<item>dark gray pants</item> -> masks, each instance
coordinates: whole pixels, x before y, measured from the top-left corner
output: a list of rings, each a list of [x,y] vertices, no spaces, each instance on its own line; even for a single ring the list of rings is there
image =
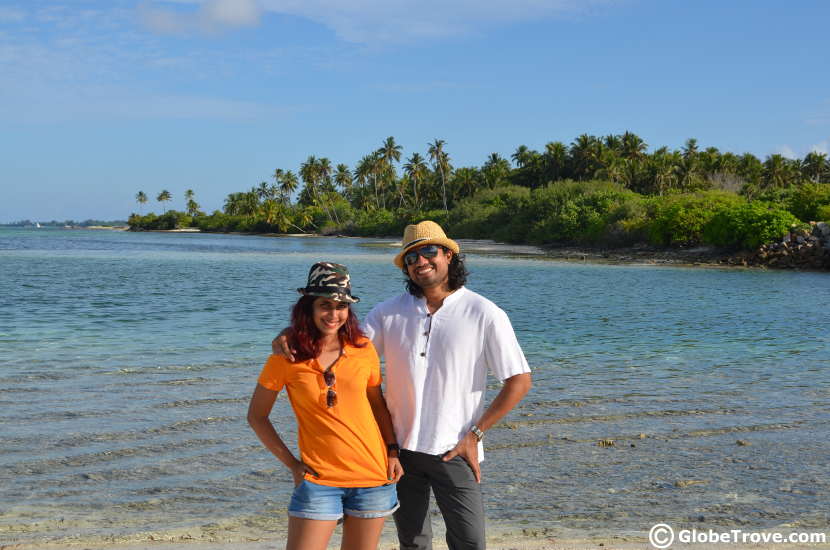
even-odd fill
[[[394,514],[401,550],[432,550],[432,532],[429,515],[430,489],[432,489],[446,525],[446,540],[450,550],[485,550],[485,527],[483,503],[480,488],[469,465],[460,456],[444,463],[441,456],[401,450],[399,457],[405,473],[397,485],[400,507]]]

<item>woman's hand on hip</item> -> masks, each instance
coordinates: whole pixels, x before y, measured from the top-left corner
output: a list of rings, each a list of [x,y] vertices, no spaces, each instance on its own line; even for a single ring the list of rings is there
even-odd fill
[[[388,457],[388,480],[392,483],[396,483],[400,480],[404,473],[402,465],[397,457]]]
[[[292,475],[294,484],[295,487],[299,486],[305,478],[305,474],[307,473],[315,477],[318,475],[315,471],[304,463],[302,461],[298,460],[291,468]]]

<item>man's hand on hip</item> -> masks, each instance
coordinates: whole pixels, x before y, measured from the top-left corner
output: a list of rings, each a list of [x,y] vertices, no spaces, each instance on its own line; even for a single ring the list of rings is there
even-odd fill
[[[472,470],[477,482],[481,483],[481,474],[478,456],[478,440],[472,432],[468,432],[457,444],[454,448],[447,452],[443,457],[443,461],[446,462],[457,456],[461,457],[465,460]]]

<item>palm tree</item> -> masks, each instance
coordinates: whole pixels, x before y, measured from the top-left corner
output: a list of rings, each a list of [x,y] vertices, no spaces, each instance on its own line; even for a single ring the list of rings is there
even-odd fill
[[[258,196],[254,190],[249,192],[238,192],[229,194],[226,198],[223,209],[226,214],[236,216],[250,216],[256,213],[259,208]]]
[[[686,160],[691,157],[695,157],[697,155],[698,151],[697,139],[693,138],[686,139],[685,145],[683,149],[683,156]]]
[[[557,181],[563,179],[567,165],[567,147],[560,141],[550,142],[545,146],[544,160],[545,164],[545,178],[550,181]]]
[[[330,221],[339,225],[335,220],[336,216],[336,211],[334,217],[329,207],[328,202],[325,198],[325,192],[331,190],[331,161],[327,158],[318,159],[314,156],[310,155],[300,168],[300,176],[305,184],[305,188],[301,193],[301,202],[311,202],[313,204],[318,204],[322,207]],[[302,199],[308,199],[304,201]]]
[[[193,217],[201,215],[200,209],[200,205],[196,201],[191,199],[187,201],[186,206],[188,215]]]
[[[332,180],[332,167],[330,159],[323,157],[318,160],[317,167],[317,172],[319,179],[323,197],[322,204],[328,215],[330,220],[339,226],[340,223],[335,206],[332,204],[330,209],[329,204],[333,193],[336,193]]]
[[[618,135],[614,134],[609,134],[604,138],[603,143],[605,148],[610,149],[616,152],[621,154],[623,150],[623,144],[622,137]]]
[[[359,187],[363,189],[368,186],[368,183],[372,175],[373,169],[373,160],[371,155],[365,155],[357,164],[354,171],[354,177]],[[375,187],[375,206],[379,209],[379,203],[377,195],[377,190]],[[368,202],[363,205],[368,209]]]
[[[765,174],[764,175],[764,184],[766,188],[781,188],[786,187],[789,182],[789,172],[788,168],[789,160],[780,154],[769,155],[764,163]]]
[[[618,155],[614,150],[609,149],[605,149],[602,154],[599,160],[600,167],[593,176],[599,179],[606,179],[618,183],[622,180],[625,172],[626,163],[636,161]]]
[[[192,189],[187,189],[184,194],[186,201],[186,209],[189,216],[195,216],[199,214],[199,210],[200,206],[194,199],[195,195]]]
[[[284,170],[280,168],[277,168],[272,175],[272,179],[274,180],[275,184],[279,186],[284,175]]]
[[[303,228],[310,226],[317,228],[313,221],[313,216],[309,208],[303,208],[297,211],[297,223]],[[305,231],[302,228],[301,231]]]
[[[317,202],[317,195],[316,190],[318,179],[318,163],[317,159],[313,154],[307,157],[305,162],[301,164],[299,172],[300,178],[306,186],[301,193],[301,198],[305,195],[308,200],[313,204]]]
[[[475,168],[458,168],[454,174],[453,181],[454,185],[453,186],[458,192],[458,198],[463,198],[473,196],[477,189],[480,176],[480,172]]]
[[[818,183],[822,181],[822,175],[827,171],[828,155],[825,153],[821,153],[817,151],[812,151],[806,155],[802,163],[802,168],[804,177],[808,178],[815,183]]]
[[[382,208],[386,208],[385,183],[381,177],[385,168],[379,151],[376,151],[365,157],[367,163],[368,175],[372,178],[377,207]]]
[[[259,211],[263,218],[266,223],[270,225],[274,224],[281,206],[276,200],[270,199],[266,199],[261,205]]]
[[[404,166],[404,170],[412,183],[414,208],[419,209],[419,195],[418,190],[420,185],[423,181],[427,174],[428,170],[425,160],[419,153],[415,152],[412,155]]]
[[[678,152],[669,153],[665,146],[655,151],[648,161],[648,170],[652,181],[651,188],[645,191],[652,193],[656,192],[658,195],[662,195],[669,189],[674,186],[679,165],[683,161]]]
[[[163,190],[163,191],[159,193],[156,200],[163,203],[171,200],[172,196],[170,192],[166,190]],[[164,209],[165,213],[167,212],[166,208]]]
[[[442,186],[442,196],[445,213],[448,213],[446,193],[446,179],[445,168],[447,168],[449,164],[449,158],[443,150],[445,144],[445,140],[440,140],[436,138],[433,143],[429,144],[428,153],[433,163],[440,175]]]
[[[402,152],[402,146],[396,144],[393,136],[388,136],[381,147],[378,151],[382,160],[388,169],[388,175],[390,179],[394,179],[396,177],[395,170],[393,163],[400,161]]]
[[[698,154],[699,163],[701,167],[701,172],[708,177],[713,174],[718,170],[720,163],[720,151],[715,147],[708,147],[702,152]]]
[[[698,156],[695,149],[691,149],[686,147],[682,155],[678,160],[679,184],[680,188],[687,191],[695,188],[700,180],[700,172],[698,160]]]
[[[497,187],[507,180],[511,170],[509,161],[498,154],[494,152],[489,155],[482,167],[481,171],[483,178],[486,187],[491,189]]]
[[[333,191],[332,178],[332,167],[330,159],[323,157],[318,160],[317,167],[318,182],[320,182],[323,193]]]
[[[136,196],[136,200],[139,204],[143,216],[143,205],[147,203],[148,199],[147,195],[142,191],[139,191]]]
[[[626,131],[621,138],[621,154],[624,158],[631,159],[639,159],[644,155],[647,149],[647,144],[638,136],[632,132]]]
[[[756,186],[760,185],[764,171],[763,163],[757,157],[750,153],[745,153],[739,158],[738,173],[739,175],[751,184]]]
[[[290,203],[290,198],[293,192],[295,191],[299,184],[297,176],[290,170],[281,173],[281,177],[279,183],[279,189],[283,202],[286,204]]]
[[[739,158],[733,153],[727,152],[719,155],[717,166],[717,172],[728,174],[735,174],[738,172],[739,162]]]
[[[342,190],[347,199],[351,197],[352,193],[352,174],[347,165],[342,162],[335,167],[334,182]]]
[[[528,164],[530,149],[525,145],[520,145],[516,150],[511,157],[515,163],[518,168],[522,168]]]
[[[262,180],[254,189],[260,201],[264,201],[270,197],[270,191],[268,183]]]
[[[586,134],[581,134],[571,143],[570,150],[570,155],[573,167],[573,172],[572,176],[576,179],[582,180],[592,178],[598,166],[598,161],[600,152],[601,142],[594,136]]]

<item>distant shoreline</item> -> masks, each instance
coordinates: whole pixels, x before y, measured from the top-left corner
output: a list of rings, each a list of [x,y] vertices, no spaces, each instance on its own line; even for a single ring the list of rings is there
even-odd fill
[[[542,246],[506,243],[485,239],[457,239],[463,252],[476,254],[534,258],[566,261],[572,263],[583,263],[613,265],[640,265],[715,268],[747,268],[731,252],[705,246],[685,249],[669,248],[660,248],[648,245],[611,249],[568,246],[546,245]],[[397,237],[360,237],[348,235],[327,235],[316,233],[274,233],[218,232],[218,234],[281,238],[290,237],[315,238],[357,238],[379,241],[369,246],[381,246],[387,242],[390,249],[401,245]],[[170,230],[143,230],[149,232],[172,233],[197,233],[214,234],[194,228],[183,228]]]

